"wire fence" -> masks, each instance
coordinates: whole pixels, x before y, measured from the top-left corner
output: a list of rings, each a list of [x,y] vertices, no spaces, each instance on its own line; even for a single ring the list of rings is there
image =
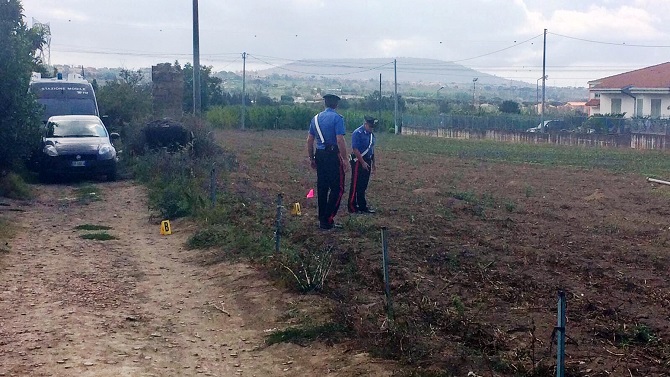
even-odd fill
[[[429,116],[423,115],[403,114],[402,119],[403,126],[431,129],[450,129],[480,131],[496,130],[501,131],[523,132],[537,127],[541,122],[541,118],[535,115],[531,116],[511,114],[479,115],[443,114]],[[646,134],[667,135],[669,130],[670,119],[630,118],[603,116],[565,116],[561,117],[545,116],[543,120],[559,120],[562,128],[550,131],[567,132],[609,134],[642,133]]]

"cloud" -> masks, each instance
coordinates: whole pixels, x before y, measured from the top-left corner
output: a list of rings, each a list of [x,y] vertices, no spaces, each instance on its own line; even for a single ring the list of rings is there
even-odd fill
[[[661,21],[645,8],[628,6],[621,6],[614,8],[592,5],[585,11],[562,9],[555,10],[547,17],[536,11],[527,10],[526,14],[527,22],[520,28],[520,32],[529,32],[546,28],[550,32],[601,41],[624,42],[626,38],[631,41],[648,40],[664,37],[664,33],[653,26]]]
[[[277,65],[300,59],[374,58],[413,57],[449,61],[504,76],[508,73],[532,82],[542,75],[543,49],[542,29],[548,29],[546,62],[552,71],[551,77],[587,78],[602,77],[602,67],[638,68],[666,61],[670,48],[641,48],[630,45],[670,46],[670,0],[603,0],[595,2],[576,0],[551,1],[543,0],[470,0],[461,2],[438,0],[393,1],[383,0],[286,0],[275,2],[264,0],[229,1],[199,1],[200,46],[201,61],[220,69],[241,66],[240,57],[243,50],[254,57]],[[117,65],[119,61],[132,66],[146,66],[163,61],[189,61],[192,42],[192,3],[175,0],[125,0],[103,1],[77,0],[23,0],[27,18],[33,17],[51,25],[53,62],[65,61],[89,64]],[[594,72],[584,73],[580,66],[593,65]]]
[[[426,42],[411,38],[406,39],[384,39],[377,42],[376,47],[380,54],[386,57],[397,57],[407,53],[407,51],[418,50],[424,50],[420,47],[425,45]]]

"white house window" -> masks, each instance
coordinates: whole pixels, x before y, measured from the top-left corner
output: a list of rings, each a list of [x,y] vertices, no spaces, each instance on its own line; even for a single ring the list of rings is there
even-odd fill
[[[637,99],[636,104],[636,111],[635,115],[636,117],[640,117],[644,116],[643,111],[643,99],[639,98],[641,99]]]
[[[661,99],[651,99],[651,114],[650,114],[652,118],[660,118],[661,114]]]
[[[613,98],[611,101],[611,114],[619,114],[621,113],[621,109],[622,101],[620,98]]]

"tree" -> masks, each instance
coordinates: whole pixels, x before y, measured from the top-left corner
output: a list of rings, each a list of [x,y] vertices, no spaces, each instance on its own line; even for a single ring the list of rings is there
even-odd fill
[[[394,96],[382,96],[380,106],[379,91],[376,91],[371,94],[367,95],[362,101],[361,105],[360,105],[363,110],[371,112],[371,111],[388,110],[395,110]],[[402,112],[406,109],[406,104],[404,99],[399,94],[398,99],[398,110]]]
[[[292,104],[294,103],[294,99],[293,96],[289,95],[281,95],[280,99],[280,103],[283,104]]]
[[[200,68],[201,94],[201,108],[202,112],[206,112],[210,107],[215,106],[224,105],[226,98],[221,88],[222,78],[212,76],[212,66],[201,67]],[[193,67],[190,63],[186,63],[182,69],[177,61],[174,65],[183,72],[184,84],[183,110],[189,113],[193,112]]]
[[[509,100],[504,100],[499,107],[499,109],[502,113],[515,114],[520,114],[521,112],[520,106],[517,102]]]
[[[36,28],[29,29],[23,20],[23,9],[19,0],[0,0],[0,71],[2,75],[0,82],[0,146],[0,171],[14,167],[15,163],[29,156],[39,142],[40,118],[40,108],[32,95],[28,94],[28,88],[32,71],[38,70],[41,63],[37,56],[36,51],[42,48],[45,42],[44,34]]]
[[[105,123],[111,130],[115,131],[124,132],[124,127],[134,122],[146,120],[151,114],[152,106],[151,89],[149,84],[143,81],[143,75],[140,70],[134,72],[129,70],[123,69],[118,78],[99,88],[98,92],[98,101],[101,113],[106,116]]]

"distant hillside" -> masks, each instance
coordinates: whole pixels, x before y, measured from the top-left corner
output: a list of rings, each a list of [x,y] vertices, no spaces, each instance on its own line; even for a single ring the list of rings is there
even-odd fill
[[[380,72],[384,82],[392,82],[394,78],[394,69],[393,58],[385,59],[376,58],[372,59],[301,60],[278,67],[256,72],[259,76],[283,75],[302,78],[332,79],[347,80],[373,80],[378,81]],[[472,78],[478,78],[477,84],[496,86],[501,85],[523,87],[534,87],[534,85],[521,81],[514,81],[477,71],[458,64],[432,59],[408,58],[397,58],[397,76],[398,82],[447,84],[463,84],[472,83]]]
[[[351,96],[365,96],[379,90],[379,75],[382,75],[384,95],[393,95],[393,59],[349,59],[347,60],[302,60],[271,69],[256,71],[247,71],[246,84],[246,92],[253,96],[265,94],[277,100],[283,96],[310,98],[317,96],[324,90]],[[521,103],[534,103],[539,101],[540,93],[536,85],[520,81],[514,81],[480,72],[457,64],[431,59],[398,58],[397,69],[400,95],[406,98],[438,98],[461,101],[472,99],[474,93],[472,79],[476,77],[476,95],[481,103],[488,101],[498,103],[504,100],[511,100]],[[588,88],[556,87],[546,86],[546,102],[586,101],[588,97]],[[87,67],[84,71],[85,78],[91,81],[95,79],[100,85],[120,77],[121,68],[99,68]],[[230,93],[242,91],[242,76],[239,72],[215,71],[211,75],[221,79],[223,90]],[[65,73],[71,72],[82,73],[81,67],[63,66],[56,66],[57,71]],[[145,83],[151,81],[151,68],[141,68]]]

